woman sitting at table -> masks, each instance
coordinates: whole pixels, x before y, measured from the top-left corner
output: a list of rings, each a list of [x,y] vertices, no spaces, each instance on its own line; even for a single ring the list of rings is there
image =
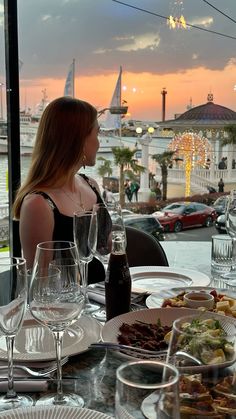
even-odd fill
[[[83,167],[95,165],[97,152],[99,147],[98,135],[99,129],[97,118],[97,110],[87,102],[69,97],[61,97],[51,102],[44,111],[39,124],[35,145],[33,150],[31,163],[27,178],[17,193],[13,208],[14,216],[19,222],[20,239],[23,250],[23,254],[27,261],[27,267],[32,268],[37,244],[44,241],[57,240],[73,241],[73,213],[82,210],[92,210],[94,203],[103,203],[98,186],[95,180],[77,172]],[[95,257],[89,265],[89,283],[104,280],[104,267]]]

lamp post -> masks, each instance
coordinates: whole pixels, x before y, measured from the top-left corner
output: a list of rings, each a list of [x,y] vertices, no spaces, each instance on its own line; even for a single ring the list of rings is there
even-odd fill
[[[144,201],[144,202],[149,200],[150,196],[149,181],[149,145],[152,140],[152,135],[154,131],[154,127],[149,127],[147,133],[142,136],[139,140],[140,143],[142,148],[142,152],[141,165],[146,169],[144,173],[141,173],[140,178],[140,188],[139,192],[140,200]],[[137,128],[136,131],[137,133]]]
[[[3,103],[2,92],[2,88],[4,85],[4,84],[0,82],[0,120],[3,120]]]

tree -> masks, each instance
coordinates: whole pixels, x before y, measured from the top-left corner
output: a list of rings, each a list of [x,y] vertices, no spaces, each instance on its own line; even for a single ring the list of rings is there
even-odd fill
[[[107,174],[107,176],[111,176],[112,174],[111,161],[106,159],[103,157],[98,157],[97,160],[103,161],[103,164],[100,166],[99,166],[97,170],[100,177],[101,176],[103,179]]]
[[[129,172],[129,178],[131,173],[128,171],[132,171],[132,172],[137,174],[139,173],[143,173],[146,169],[142,166],[137,164],[136,159],[134,159],[134,156],[136,152],[136,149],[132,150],[126,147],[115,147],[111,150],[114,156],[115,165],[119,166],[120,170],[120,174],[119,177],[120,181],[119,194],[120,203],[121,207],[124,207],[125,201],[125,192],[124,187],[125,173],[128,174]]]
[[[233,163],[235,162],[235,158],[233,161],[233,156],[234,146],[236,143],[236,125],[234,124],[232,124],[227,126],[223,129],[228,133],[228,137],[223,139],[221,143],[223,147],[224,146],[227,145],[231,146],[231,151],[233,151],[228,154],[228,158],[227,167],[234,167]]]
[[[235,145],[236,143],[236,125],[232,124],[225,127],[224,130],[228,133],[228,137],[223,139],[221,144],[224,146],[230,144]]]
[[[173,156],[176,153],[173,151],[164,151],[164,152],[160,154],[156,154],[152,156],[152,159],[156,161],[159,165],[161,167],[162,183],[162,199],[165,200],[167,199],[167,183],[168,171],[168,167],[172,164]]]

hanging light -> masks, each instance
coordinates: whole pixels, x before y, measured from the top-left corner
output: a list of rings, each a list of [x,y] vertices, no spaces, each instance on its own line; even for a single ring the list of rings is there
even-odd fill
[[[187,28],[187,26],[185,18],[183,14],[183,1],[181,0],[175,0],[171,2],[171,8],[170,6],[171,12],[171,13],[169,17],[167,19],[167,23],[170,28],[170,29],[174,29],[178,28],[185,29]]]

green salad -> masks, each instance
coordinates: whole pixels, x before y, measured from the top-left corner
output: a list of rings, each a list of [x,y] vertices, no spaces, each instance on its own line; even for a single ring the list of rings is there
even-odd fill
[[[179,350],[183,350],[201,360],[203,364],[217,364],[232,360],[235,354],[234,348],[234,344],[232,336],[227,336],[227,334],[221,325],[219,321],[213,318],[205,319],[196,318],[190,323],[184,323],[181,325],[181,329],[184,333],[179,335],[177,345]]]

